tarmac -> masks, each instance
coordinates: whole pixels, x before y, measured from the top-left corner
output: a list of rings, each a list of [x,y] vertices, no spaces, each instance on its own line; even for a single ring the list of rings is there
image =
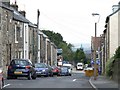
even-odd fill
[[[90,76],[89,82],[94,89],[97,90],[120,90],[120,83],[119,83],[116,81],[114,81],[107,77],[102,75],[98,75],[95,81],[93,75],[91,78]]]

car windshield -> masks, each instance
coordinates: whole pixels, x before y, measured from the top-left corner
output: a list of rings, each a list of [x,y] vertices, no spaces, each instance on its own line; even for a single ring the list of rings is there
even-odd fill
[[[63,66],[69,69],[72,67],[69,66]]]
[[[37,68],[45,68],[48,67],[44,64],[36,63],[35,66]]]
[[[24,66],[28,65],[28,62],[25,60],[15,60],[15,64],[17,65]]]
[[[63,71],[67,71],[67,67],[61,67],[62,72]]]
[[[84,66],[82,65],[77,65],[80,66]]]

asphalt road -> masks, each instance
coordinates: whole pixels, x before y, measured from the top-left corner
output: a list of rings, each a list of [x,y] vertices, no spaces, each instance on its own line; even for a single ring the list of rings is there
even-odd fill
[[[62,76],[46,77],[39,77],[35,79],[37,80],[27,80],[27,78],[23,78],[22,76],[22,78],[7,80],[5,80],[5,84],[4,88],[90,88],[88,89],[92,88],[90,84],[89,83],[89,77],[87,77],[85,76],[83,71],[73,71],[73,72],[72,76]]]

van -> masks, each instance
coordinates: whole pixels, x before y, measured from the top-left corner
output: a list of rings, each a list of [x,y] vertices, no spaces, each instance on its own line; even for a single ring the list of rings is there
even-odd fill
[[[83,63],[77,63],[76,68],[76,70],[83,70],[84,66]]]

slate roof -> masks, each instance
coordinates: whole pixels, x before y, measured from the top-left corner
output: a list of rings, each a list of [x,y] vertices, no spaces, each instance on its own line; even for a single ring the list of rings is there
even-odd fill
[[[13,11],[10,7],[7,6],[0,2],[0,7],[4,8],[8,10]]]
[[[11,7],[9,7],[0,2],[0,7],[4,8],[13,12],[13,20],[16,20],[21,22],[28,23],[29,26],[36,28],[38,26],[35,25],[27,19],[21,14],[13,8]]]
[[[13,9],[13,14],[14,12],[13,17],[13,19],[16,20],[26,23],[29,23],[29,20],[28,20],[22,15],[17,11]]]

